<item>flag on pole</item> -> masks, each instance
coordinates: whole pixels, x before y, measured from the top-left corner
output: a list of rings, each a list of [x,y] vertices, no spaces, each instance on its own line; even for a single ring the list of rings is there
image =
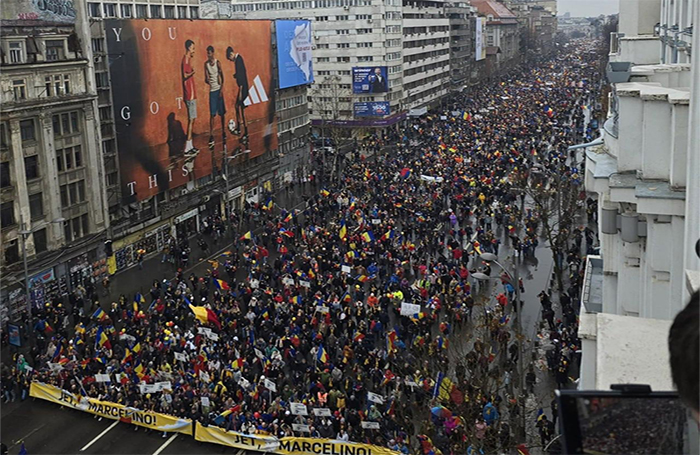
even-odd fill
[[[252,239],[252,233],[253,232],[249,231],[244,234],[244,235],[240,237],[240,240],[248,240]]]
[[[329,358],[327,353],[324,348],[323,345],[320,345],[317,355],[317,360],[322,363],[327,363]]]
[[[215,285],[218,289],[223,290],[230,290],[230,287],[226,281],[219,279],[215,279],[214,282]]]
[[[105,320],[103,319],[107,318],[107,314],[103,311],[101,307],[98,307],[94,314],[91,316],[99,321]]]
[[[195,306],[190,304],[189,307],[199,321],[204,324],[211,323],[216,326],[220,331],[221,325],[216,314],[212,310],[205,307],[199,306]]]

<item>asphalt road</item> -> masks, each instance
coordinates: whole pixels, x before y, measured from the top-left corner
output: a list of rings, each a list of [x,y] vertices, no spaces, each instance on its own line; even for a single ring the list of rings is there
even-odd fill
[[[100,422],[90,414],[62,407],[46,401],[29,398],[24,402],[4,404],[2,411],[1,434],[2,440],[9,448],[9,453],[14,455],[19,453],[22,440],[29,455],[42,454],[141,454],[164,455],[220,454],[225,453],[242,455],[247,452],[231,448],[195,441],[193,437],[179,434],[168,434],[166,438],[162,438],[162,433],[147,431],[143,428],[113,420],[104,419]]]

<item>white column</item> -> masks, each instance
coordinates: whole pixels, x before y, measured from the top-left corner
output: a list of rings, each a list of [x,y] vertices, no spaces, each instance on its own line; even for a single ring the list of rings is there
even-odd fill
[[[11,119],[10,126],[12,157],[14,172],[14,179],[16,199],[14,205],[16,218],[15,219],[19,226],[20,230],[31,230],[31,215],[30,211],[28,191],[26,183],[26,175],[24,161],[24,156],[20,131],[19,119]],[[26,237],[26,245],[27,257],[35,255],[34,241],[32,236]]]
[[[91,233],[103,230],[107,227],[105,218],[107,211],[105,206],[106,196],[106,187],[103,175],[103,163],[101,151],[101,145],[98,139],[97,125],[93,103],[88,103],[83,109],[85,124],[84,144],[83,148],[87,166],[87,178],[86,187],[90,211],[89,217],[90,221],[90,231]]]
[[[689,129],[690,135],[689,139],[687,168],[689,173],[687,178],[686,199],[684,253],[685,257],[684,268],[688,270],[700,270],[700,260],[695,252],[695,246],[700,236],[700,179],[696,177],[700,166],[700,128],[696,127],[700,124],[700,59],[698,55],[693,55],[691,73],[692,71],[691,100],[689,114]],[[694,50],[700,49],[700,33],[696,30],[693,34],[693,41],[692,45]],[[693,23],[697,26],[700,22],[700,6],[693,7]],[[688,296],[687,289],[686,291],[684,282],[684,295]]]
[[[48,206],[45,206],[46,218],[49,221],[55,220],[62,217],[62,208],[60,196],[60,186],[58,178],[58,171],[56,161],[55,145],[53,140],[54,134],[52,120],[52,116],[48,114],[41,114],[38,127],[41,135],[43,146],[44,156],[42,160],[44,172],[42,180],[43,184],[44,199]],[[51,223],[47,225],[47,246],[49,250],[59,249],[64,244],[64,232],[62,223]]]

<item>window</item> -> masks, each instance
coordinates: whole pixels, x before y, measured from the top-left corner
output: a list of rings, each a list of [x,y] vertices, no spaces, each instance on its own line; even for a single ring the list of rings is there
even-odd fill
[[[111,154],[115,153],[115,143],[114,139],[107,139],[109,140],[104,140],[102,143],[102,150],[103,154]]]
[[[327,16],[318,16],[314,19],[317,21],[328,21],[329,17]]]
[[[183,18],[187,18],[187,7],[185,6],[178,6],[177,9],[178,14],[178,18],[182,19]]]
[[[90,17],[97,18],[101,17],[101,11],[100,4],[98,3],[88,3],[88,5],[89,13]]]
[[[339,15],[341,16],[336,16],[336,20],[341,21],[345,21],[349,19],[349,16],[347,15]]]
[[[148,17],[147,10],[147,5],[136,5],[136,17],[139,18],[146,18]]]
[[[371,42],[361,42],[363,43],[358,43],[357,46],[363,48],[369,48],[373,47],[373,43]]]
[[[161,10],[161,5],[150,5],[150,18],[161,18],[162,15]]]
[[[7,127],[6,123],[0,123],[0,148],[4,149],[9,147],[8,146],[9,144],[7,132]]]
[[[63,75],[63,86],[64,94],[66,94],[66,95],[71,93],[70,75]]]
[[[0,223],[2,228],[4,228],[15,225],[14,204],[11,200],[10,202],[5,202],[0,205]]]
[[[33,232],[34,244],[36,253],[41,253],[47,250],[47,232],[46,228]]]
[[[107,176],[107,182],[108,186],[113,186],[117,185],[118,181],[118,173],[116,172],[112,172],[114,173],[109,173]]]
[[[30,214],[32,221],[35,221],[44,218],[43,205],[43,193],[37,193],[29,196]]]
[[[64,185],[63,184],[60,189],[61,201],[62,208],[66,208],[79,203],[85,202],[86,198],[85,189],[85,183],[84,179],[79,181],[75,182]]]
[[[319,49],[327,49],[329,48],[329,44],[318,44],[317,47]]]
[[[76,168],[81,167],[83,166],[82,159],[81,145],[77,145],[73,147],[73,155],[75,166]]]
[[[336,30],[336,34],[341,35],[347,35],[349,34],[349,30],[345,29],[338,29],[340,30]]]
[[[116,17],[117,5],[113,3],[104,3],[103,5],[104,17]]]
[[[35,134],[34,119],[28,119],[20,121],[20,129],[21,137],[22,141],[35,141]]]
[[[356,31],[357,34],[367,34],[372,33],[372,29],[370,28],[358,28]]]
[[[174,19],[175,17],[175,7],[173,6],[164,6],[164,17],[167,19]]]
[[[53,122],[54,136],[63,136],[80,132],[79,117],[77,110],[66,113],[56,114],[53,117]]]
[[[5,249],[5,264],[13,264],[20,261],[19,253],[19,249],[17,240],[9,241]]]
[[[68,185],[62,185],[60,188],[61,208],[66,208],[70,206],[70,202],[68,198]]]
[[[373,56],[358,56],[357,59],[358,62],[369,62],[373,61]]]
[[[57,149],[56,152],[56,163],[58,172],[63,172],[65,169],[63,156],[64,152],[63,149]]]
[[[131,18],[133,14],[132,9],[132,5],[126,4],[122,4],[121,7],[121,17],[124,18]]]
[[[336,60],[337,62],[341,62],[346,63],[350,62],[350,57],[337,57]]]
[[[356,17],[357,20],[362,20],[371,19],[371,15],[369,14],[357,14]]]
[[[190,7],[190,18],[194,19],[198,19],[199,17],[199,9],[200,8],[192,6],[194,7]]]
[[[74,240],[78,239],[88,234],[88,214],[84,214],[80,216],[72,219],[65,222],[64,227],[64,232],[66,241],[70,242]]]
[[[350,43],[338,43],[337,47],[340,48],[350,48]]]
[[[96,72],[95,74],[96,80],[96,84],[97,88],[104,88],[108,87],[108,77],[106,72]]]
[[[100,107],[99,110],[100,120],[103,121],[108,121],[112,119],[111,109],[110,105],[105,107]]]
[[[9,55],[11,64],[15,64],[24,63],[24,57],[23,42],[17,41],[10,41],[9,44]]]
[[[318,57],[317,60],[318,63],[325,63],[330,61],[330,58],[328,57]]]
[[[54,61],[63,60],[65,57],[65,50],[64,48],[65,40],[48,40],[45,42],[46,48],[46,61]]]
[[[14,98],[15,101],[21,101],[26,99],[26,84],[24,79],[13,80],[13,85],[12,83]]]
[[[10,162],[0,162],[0,188],[5,188],[11,186],[10,167]]]
[[[33,156],[28,156],[24,158],[25,169],[25,173],[27,180],[35,179],[39,177],[38,155],[31,155]]]

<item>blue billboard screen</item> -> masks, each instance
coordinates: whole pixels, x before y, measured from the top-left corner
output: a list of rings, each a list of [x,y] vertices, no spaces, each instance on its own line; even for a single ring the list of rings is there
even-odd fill
[[[390,103],[386,101],[381,101],[379,102],[360,102],[354,103],[354,117],[386,116],[390,114]]]
[[[357,94],[372,93],[383,93],[388,92],[387,66],[379,66],[377,67],[352,67],[353,89],[353,93]]]
[[[277,20],[276,25],[276,33],[279,87],[281,89],[308,84],[314,82],[312,63],[312,44],[311,23],[307,20]]]

